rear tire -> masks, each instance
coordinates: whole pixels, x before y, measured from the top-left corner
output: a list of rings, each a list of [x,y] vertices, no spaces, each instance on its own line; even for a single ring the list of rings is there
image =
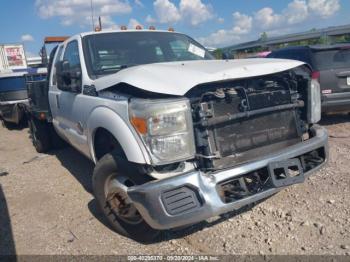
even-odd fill
[[[139,173],[137,169],[124,160],[114,151],[102,157],[97,163],[93,173],[93,191],[99,206],[108,220],[113,229],[120,234],[143,243],[152,241],[159,235],[160,231],[152,228],[146,223],[133,204],[124,193],[126,188],[133,185],[139,185],[148,181],[145,175]]]
[[[50,135],[50,130],[48,124],[45,122],[32,117],[31,116],[28,122],[28,123],[30,131],[32,142],[35,148],[38,153],[44,153],[48,152],[51,148]]]

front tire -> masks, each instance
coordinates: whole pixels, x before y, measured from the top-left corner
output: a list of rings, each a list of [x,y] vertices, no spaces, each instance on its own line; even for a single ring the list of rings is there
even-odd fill
[[[120,234],[140,242],[149,242],[155,239],[161,231],[155,230],[146,223],[126,194],[127,187],[143,184],[147,181],[146,175],[140,174],[136,168],[123,159],[114,151],[102,157],[97,163],[93,173],[93,191],[99,206],[108,220],[113,229]]]

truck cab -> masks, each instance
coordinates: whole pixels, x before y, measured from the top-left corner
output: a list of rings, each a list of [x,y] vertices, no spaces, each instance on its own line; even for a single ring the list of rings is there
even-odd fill
[[[116,231],[139,241],[147,241],[154,237],[162,230],[189,225],[242,207],[269,197],[285,187],[302,182],[326,163],[328,156],[328,138],[326,130],[317,124],[321,115],[320,86],[312,80],[310,68],[302,62],[289,60],[275,59],[215,60],[203,46],[184,34],[166,31],[148,30],[121,30],[84,33],[71,37],[58,46],[54,53],[47,82],[48,116],[34,121],[31,130],[34,145],[45,144],[41,152],[50,149],[48,136],[54,133],[94,162],[93,187],[95,196],[103,212]],[[43,128],[54,132],[41,132]]]

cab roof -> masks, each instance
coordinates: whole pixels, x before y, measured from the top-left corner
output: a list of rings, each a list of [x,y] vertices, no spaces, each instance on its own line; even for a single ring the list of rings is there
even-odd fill
[[[78,34],[82,37],[88,36],[89,35],[93,35],[111,33],[120,33],[133,32],[137,33],[146,32],[150,32],[155,33],[153,32],[171,33],[182,34],[182,33],[166,30],[158,30],[140,29],[131,29],[123,30],[117,29],[119,30],[105,30],[96,32],[94,31],[85,32]]]

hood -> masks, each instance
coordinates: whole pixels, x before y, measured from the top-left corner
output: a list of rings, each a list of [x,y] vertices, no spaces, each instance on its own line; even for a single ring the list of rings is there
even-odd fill
[[[181,96],[185,94],[192,88],[200,84],[225,80],[231,80],[243,78],[260,76],[280,72],[294,68],[304,64],[299,61],[280,59],[268,59],[259,58],[255,59],[223,60],[209,60],[159,63],[136,66],[125,69],[113,74],[96,79],[93,82],[97,91],[100,91],[120,83],[125,83],[147,91],[164,94],[175,95]]]

